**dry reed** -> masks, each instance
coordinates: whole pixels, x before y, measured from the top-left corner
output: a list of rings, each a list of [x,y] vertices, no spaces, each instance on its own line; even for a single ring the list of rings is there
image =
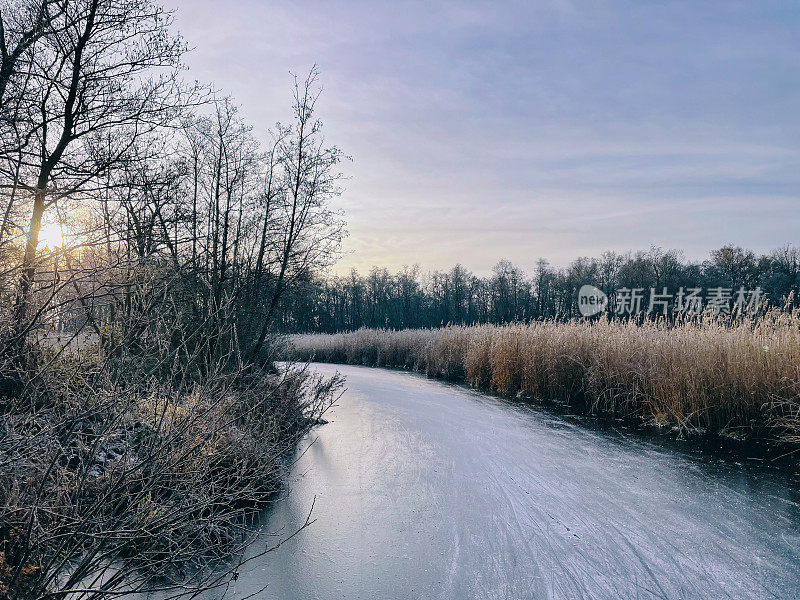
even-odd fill
[[[410,369],[503,394],[559,402],[591,414],[636,419],[685,431],[709,431],[733,437],[772,436],[788,441],[800,441],[800,314],[774,310],[754,321],[705,317],[679,323],[616,321],[539,322],[501,326],[451,326],[441,329],[393,331],[364,329],[349,333],[300,335],[292,337],[293,357],[301,359]]]

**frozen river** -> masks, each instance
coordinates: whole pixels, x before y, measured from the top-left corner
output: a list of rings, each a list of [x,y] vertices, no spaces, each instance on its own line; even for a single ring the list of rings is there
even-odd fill
[[[279,535],[289,533],[305,520],[315,495],[314,523],[274,552],[245,566],[230,595],[242,598],[268,585],[257,598],[314,599],[511,598],[605,599],[800,598],[800,494],[795,477],[742,457],[739,461],[675,449],[679,444],[598,428],[539,409],[515,406],[488,396],[407,373],[351,366],[313,365],[321,373],[342,372],[347,378],[347,391],[327,416],[331,422],[316,429],[302,447],[289,479],[289,494],[270,511],[264,527]]]

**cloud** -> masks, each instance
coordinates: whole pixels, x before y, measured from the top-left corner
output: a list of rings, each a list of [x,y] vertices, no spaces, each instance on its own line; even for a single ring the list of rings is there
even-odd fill
[[[762,250],[798,240],[800,183],[800,94],[798,14],[780,2],[670,2],[660,3],[568,1],[524,2],[320,2],[288,4],[253,0],[226,3],[224,10],[210,0],[169,0],[179,10],[176,23],[196,50],[188,59],[192,74],[233,94],[259,131],[288,116],[290,71],[304,73],[314,62],[321,66],[325,91],[320,107],[328,138],[354,157],[344,198],[351,233],[339,271],[376,264],[393,268],[419,261],[424,267],[445,267],[457,262],[482,271],[502,257],[532,266],[539,255],[561,265],[576,256],[659,244],[686,249],[688,256],[704,256],[714,247],[730,241]]]

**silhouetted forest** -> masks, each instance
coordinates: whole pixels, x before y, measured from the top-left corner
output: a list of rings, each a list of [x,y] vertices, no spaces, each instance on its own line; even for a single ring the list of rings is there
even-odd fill
[[[424,273],[416,266],[394,273],[376,266],[365,276],[353,271],[345,277],[309,278],[286,298],[281,317],[281,327],[287,332],[332,332],[352,330],[363,327],[396,329],[437,327],[448,324],[465,324],[523,322],[542,319],[568,319],[578,316],[577,292],[583,284],[595,285],[613,298],[615,291],[623,288],[644,290],[643,312],[647,310],[647,298],[651,289],[676,294],[680,290],[721,288],[730,291],[732,306],[737,290],[761,288],[764,300],[773,306],[795,305],[800,282],[800,247],[785,246],[763,256],[731,244],[712,252],[707,260],[700,262],[685,261],[682,252],[653,247],[649,250],[623,254],[605,251],[600,258],[579,258],[565,268],[555,268],[542,259],[532,273],[527,273],[507,260],[499,261],[489,276],[477,276],[460,264],[447,271]],[[613,301],[607,310],[613,314]]]

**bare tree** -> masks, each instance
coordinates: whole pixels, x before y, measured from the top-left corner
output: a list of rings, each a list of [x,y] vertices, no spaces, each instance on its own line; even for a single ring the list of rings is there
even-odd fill
[[[16,187],[30,194],[32,201],[18,286],[15,315],[15,346],[20,351],[31,326],[28,316],[31,288],[34,281],[39,232],[45,212],[60,200],[77,192],[90,193],[101,185],[101,177],[113,166],[122,162],[137,139],[175,120],[185,99],[178,77],[179,62],[184,46],[180,38],[170,34],[170,14],[148,0],[66,0],[47,35],[42,36],[31,59],[30,78],[36,96],[23,117],[32,125],[28,143],[21,154]]]
[[[343,224],[340,218],[330,207],[330,200],[340,194],[338,183],[342,177],[335,169],[343,158],[342,152],[336,147],[327,147],[321,134],[322,123],[314,117],[314,109],[321,92],[318,86],[319,71],[314,67],[303,82],[295,81],[294,110],[295,120],[290,134],[280,148],[282,156],[281,165],[287,190],[280,207],[283,223],[279,237],[269,300],[260,329],[248,356],[252,361],[261,350],[269,332],[275,312],[286,288],[313,269],[324,268],[334,261],[343,233]]]
[[[6,0],[0,5],[0,108],[6,118],[5,107],[6,91],[10,82],[19,73],[18,65],[28,51],[48,32],[55,19],[60,15],[63,3],[56,0],[20,0],[12,3]]]

